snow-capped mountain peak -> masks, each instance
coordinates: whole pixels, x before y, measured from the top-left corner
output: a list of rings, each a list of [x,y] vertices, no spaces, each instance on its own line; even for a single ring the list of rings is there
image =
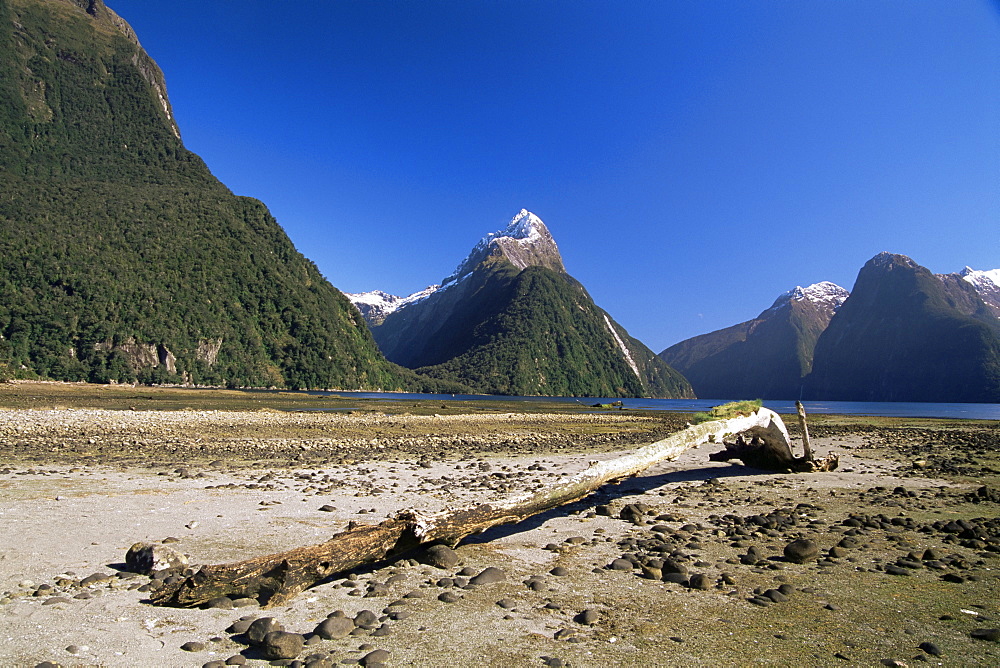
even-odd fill
[[[467,276],[485,259],[496,252],[502,253],[516,268],[523,269],[532,265],[542,265],[564,273],[565,271],[557,246],[550,232],[540,218],[526,209],[521,209],[503,230],[487,234],[475,245],[469,255],[461,262],[453,273],[442,281],[442,285],[446,286]]]
[[[376,326],[382,323],[388,315],[400,309],[424,300],[436,293],[446,291],[464,280],[485,260],[492,255],[500,255],[520,270],[532,265],[541,265],[560,272],[565,272],[559,252],[553,237],[539,217],[523,208],[504,229],[487,235],[481,239],[454,272],[439,285],[432,285],[420,291],[405,297],[396,296],[378,290],[361,293],[344,293],[371,325]]]
[[[777,309],[788,304],[793,301],[807,301],[830,310],[832,312],[837,310],[849,296],[849,291],[829,281],[824,281],[804,287],[797,286],[793,289],[782,294],[774,302],[771,309]]]

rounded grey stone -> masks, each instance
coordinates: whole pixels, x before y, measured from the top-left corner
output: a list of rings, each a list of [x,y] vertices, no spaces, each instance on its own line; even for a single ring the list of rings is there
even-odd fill
[[[282,631],[273,631],[266,634],[261,645],[265,657],[269,659],[293,659],[301,653],[304,647],[305,640],[303,636],[299,634]]]
[[[314,631],[317,635],[326,640],[343,638],[350,634],[354,630],[355,626],[354,621],[346,617],[329,617],[319,624]]]

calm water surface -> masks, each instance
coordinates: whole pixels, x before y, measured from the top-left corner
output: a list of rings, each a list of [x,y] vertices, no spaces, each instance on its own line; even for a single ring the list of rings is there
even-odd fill
[[[957,418],[1000,420],[1000,404],[961,403],[889,402],[858,402],[804,401],[806,413],[898,417]],[[507,396],[393,393],[337,392],[321,394],[334,394],[339,396],[388,400],[442,400],[453,401],[480,400],[578,403],[589,406],[596,403],[609,403],[621,400],[626,408],[635,409],[686,412],[708,411],[711,407],[730,401],[722,399],[714,400],[700,399],[694,400],[591,398],[542,397],[511,397]],[[764,406],[780,414],[796,413],[794,400],[764,400]]]

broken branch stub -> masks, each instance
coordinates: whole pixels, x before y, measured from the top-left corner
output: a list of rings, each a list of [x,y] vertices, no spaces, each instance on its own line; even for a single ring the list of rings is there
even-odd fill
[[[766,451],[782,463],[793,461],[787,431],[780,417],[770,410],[762,408],[750,415],[693,425],[664,439],[640,448],[630,454],[606,461],[592,463],[589,467],[540,492],[514,495],[499,502],[426,515],[407,510],[378,524],[353,527],[335,535],[323,543],[232,563],[203,566],[191,576],[160,588],[149,597],[154,604],[194,607],[221,596],[258,598],[267,607],[280,605],[306,589],[340,572],[398,555],[424,543],[444,543],[455,545],[463,538],[498,525],[517,522],[547,510],[583,498],[607,482],[634,475],[662,461],[673,459],[685,451],[707,442],[723,443],[724,438],[747,432],[768,446]]]

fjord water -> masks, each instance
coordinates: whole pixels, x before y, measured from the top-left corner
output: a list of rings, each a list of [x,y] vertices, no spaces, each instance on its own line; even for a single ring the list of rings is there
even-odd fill
[[[1000,420],[1000,404],[970,403],[888,402],[802,401],[807,413],[893,417],[972,419]],[[319,394],[335,394],[339,396],[359,398],[372,398],[384,400],[421,400],[464,401],[474,400],[487,401],[559,402],[574,403],[590,406],[621,401],[625,409],[658,410],[674,412],[696,412],[705,411],[732,400],[688,399],[610,398],[529,397],[494,396],[490,395],[336,392]],[[796,409],[794,400],[764,400],[764,406],[780,414],[794,414]]]

